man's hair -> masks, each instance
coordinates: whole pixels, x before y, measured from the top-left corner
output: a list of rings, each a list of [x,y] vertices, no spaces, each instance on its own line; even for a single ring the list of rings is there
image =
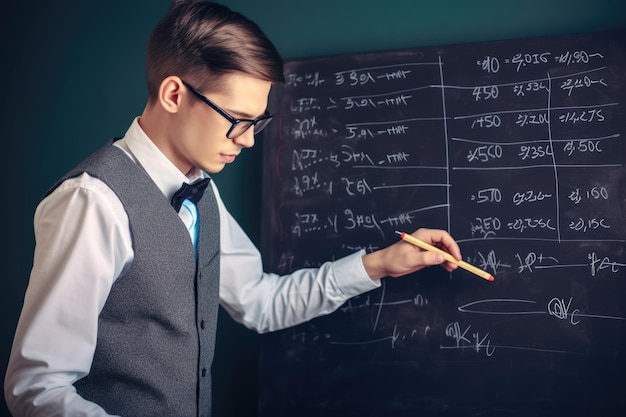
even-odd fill
[[[168,12],[155,27],[148,42],[146,57],[146,71],[149,101],[156,99],[160,83],[168,76],[176,75],[202,89],[213,89],[218,88],[220,76],[232,72],[239,72],[274,83],[284,83],[283,60],[273,44],[256,24],[244,16],[222,5],[200,0],[174,0]]]

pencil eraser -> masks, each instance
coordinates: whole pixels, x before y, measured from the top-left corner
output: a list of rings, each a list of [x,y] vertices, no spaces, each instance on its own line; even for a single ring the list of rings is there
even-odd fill
[[[488,281],[494,281],[494,278],[491,274],[488,278]]]

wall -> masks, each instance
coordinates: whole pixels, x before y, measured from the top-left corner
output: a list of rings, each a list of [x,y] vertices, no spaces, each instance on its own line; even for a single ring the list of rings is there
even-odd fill
[[[3,22],[0,26],[2,91],[4,95],[0,117],[4,148],[1,157],[2,188],[6,193],[2,234],[3,289],[0,293],[0,372],[4,374],[14,331],[28,279],[33,250],[32,217],[39,198],[54,181],[81,159],[111,137],[123,134],[133,117],[141,113],[146,97],[143,72],[143,52],[150,30],[168,7],[168,0],[139,1],[111,0],[104,2],[12,2],[3,8]],[[309,4],[284,0],[261,2],[249,0],[225,0],[226,4],[259,23],[286,59],[313,56],[407,48],[421,46],[570,33],[626,27],[626,2],[606,0],[535,0],[521,1],[489,0],[465,1],[371,0],[367,2],[352,0],[318,0]],[[216,415],[253,416],[256,404],[256,335],[221,316],[215,376],[217,382]],[[215,177],[229,208],[256,243],[259,239],[260,175],[262,163],[259,146],[243,154],[236,164]],[[0,415],[9,415],[2,403]]]

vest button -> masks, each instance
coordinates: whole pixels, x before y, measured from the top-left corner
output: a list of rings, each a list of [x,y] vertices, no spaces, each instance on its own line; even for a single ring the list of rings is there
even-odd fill
[[[201,320],[200,325],[201,329],[205,329],[205,321],[203,320]]]

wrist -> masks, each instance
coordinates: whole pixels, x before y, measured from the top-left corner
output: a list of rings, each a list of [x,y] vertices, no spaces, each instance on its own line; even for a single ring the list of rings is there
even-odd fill
[[[384,260],[384,250],[379,250],[364,254],[362,258],[363,265],[368,276],[373,280],[377,280],[387,276]]]

